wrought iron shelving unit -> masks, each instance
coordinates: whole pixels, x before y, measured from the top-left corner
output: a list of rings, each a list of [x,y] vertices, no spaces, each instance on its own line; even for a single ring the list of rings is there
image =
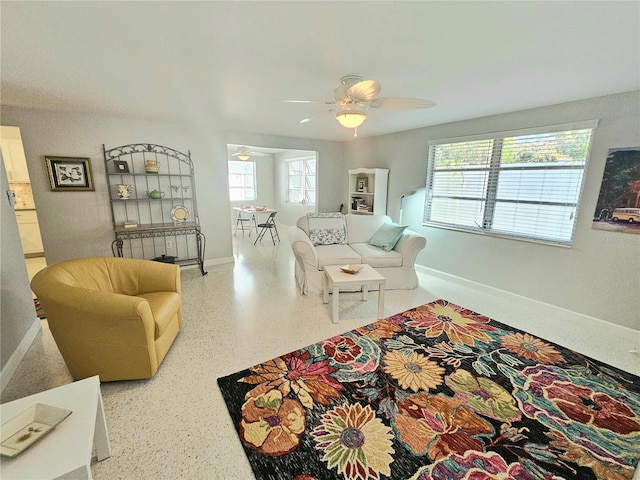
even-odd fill
[[[136,143],[108,149],[103,145],[106,173],[108,182],[115,239],[112,243],[113,256],[151,259],[163,256],[175,257],[175,263],[182,265],[198,265],[202,275],[208,274],[204,269],[204,256],[206,240],[200,228],[197,206],[193,167],[190,152],[184,153],[168,147],[146,143]],[[148,172],[146,167],[148,160],[159,165],[157,172]]]

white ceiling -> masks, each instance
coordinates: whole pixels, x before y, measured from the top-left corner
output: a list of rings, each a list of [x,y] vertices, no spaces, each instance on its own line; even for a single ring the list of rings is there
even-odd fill
[[[343,128],[329,114],[302,125],[297,121],[323,110],[323,105],[282,103],[285,99],[329,100],[343,75],[356,74],[381,82],[381,96],[417,97],[437,102],[437,107],[415,111],[373,111],[358,133],[363,137],[640,89],[640,2],[585,1],[581,2],[456,2],[269,2],[5,2],[1,3],[1,104],[173,121],[190,120],[208,128],[330,140],[349,140],[353,132]]]

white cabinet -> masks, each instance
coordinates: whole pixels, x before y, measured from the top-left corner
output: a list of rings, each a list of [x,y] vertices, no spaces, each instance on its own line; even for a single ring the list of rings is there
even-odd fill
[[[35,210],[16,210],[15,213],[24,254],[28,256],[31,255],[43,254],[44,250],[36,212]]]
[[[3,136],[1,142],[2,155],[9,182],[30,182],[25,155],[21,139],[17,138],[7,138]]]
[[[349,177],[349,213],[370,215],[374,214],[378,215],[382,215],[386,214],[387,206],[388,169],[370,168],[360,168],[348,171]]]

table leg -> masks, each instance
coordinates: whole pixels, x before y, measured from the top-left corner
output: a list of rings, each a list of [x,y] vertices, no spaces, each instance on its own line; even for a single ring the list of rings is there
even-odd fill
[[[111,448],[108,433],[102,398],[100,394],[98,396],[98,403],[96,411],[96,421],[94,433],[94,444],[96,448],[97,458],[99,462],[111,456]]]
[[[326,272],[323,272],[323,276],[322,280],[323,284],[323,303],[326,304],[329,302],[329,281],[328,276]]]
[[[383,319],[384,317],[384,304],[385,284],[383,283],[379,285],[378,310],[378,319]]]
[[[337,324],[339,319],[339,288],[340,287],[333,286],[332,313],[332,322]]]

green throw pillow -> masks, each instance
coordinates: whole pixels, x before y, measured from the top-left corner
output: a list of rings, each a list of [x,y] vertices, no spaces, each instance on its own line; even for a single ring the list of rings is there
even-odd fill
[[[407,226],[403,226],[392,223],[384,223],[367,243],[370,245],[381,248],[386,251],[392,250],[400,239]]]

